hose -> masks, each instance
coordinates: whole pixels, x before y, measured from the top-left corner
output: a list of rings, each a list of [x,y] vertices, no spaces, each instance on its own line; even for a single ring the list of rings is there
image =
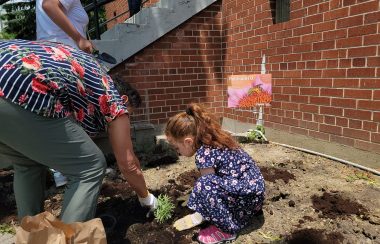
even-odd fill
[[[289,148],[305,152],[315,155],[320,156],[348,165],[364,170],[372,173],[378,176],[380,176],[380,172],[374,169],[367,167],[342,159],[336,157],[321,153],[317,152],[311,150],[298,147],[292,146],[285,144],[274,142],[269,142],[272,144],[278,145]]]

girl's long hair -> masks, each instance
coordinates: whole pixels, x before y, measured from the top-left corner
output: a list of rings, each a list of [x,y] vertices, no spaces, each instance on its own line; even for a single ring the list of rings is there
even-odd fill
[[[195,139],[195,144],[194,146],[197,150],[202,144],[209,145],[214,147],[223,148],[236,149],[240,146],[233,137],[227,132],[223,130],[217,120],[200,105],[195,103],[191,103],[188,107],[185,112],[179,113],[169,119],[166,126],[165,131],[165,135],[173,138],[174,139],[181,139],[187,136],[193,136]]]

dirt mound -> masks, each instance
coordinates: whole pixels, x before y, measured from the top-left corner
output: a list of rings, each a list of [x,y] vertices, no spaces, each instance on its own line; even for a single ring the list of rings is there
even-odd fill
[[[294,174],[291,173],[286,170],[277,168],[261,167],[260,169],[263,176],[266,181],[275,182],[278,180],[283,180],[285,184],[289,184],[289,180],[295,180],[295,178]]]
[[[193,187],[195,183],[196,180],[200,177],[200,173],[198,170],[194,169],[195,170],[188,171],[181,174],[180,174],[176,180],[180,185],[185,185]]]
[[[334,219],[340,216],[344,216],[353,214],[358,216],[367,214],[368,210],[366,209],[360,204],[349,199],[343,198],[342,194],[338,192],[332,193],[324,192],[322,196],[313,195],[311,198],[312,199],[313,207],[316,211],[321,213],[319,217],[329,218]]]
[[[342,234],[334,232],[328,233],[324,233],[326,232],[325,230],[309,229],[302,229],[294,232],[289,236],[286,237],[286,243],[291,244],[319,244],[323,243],[324,244],[332,244],[343,243],[344,238]]]

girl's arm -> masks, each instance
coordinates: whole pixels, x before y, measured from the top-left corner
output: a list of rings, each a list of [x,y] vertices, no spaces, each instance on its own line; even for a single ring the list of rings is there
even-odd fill
[[[54,23],[64,31],[67,35],[73,39],[79,48],[80,49],[88,53],[92,53],[93,50],[92,43],[81,35],[76,29],[74,26],[65,14],[63,5],[61,4],[59,0],[43,0],[42,7],[46,13]]]
[[[130,121],[128,115],[122,115],[114,119],[109,125],[108,128],[109,139],[119,168],[121,172],[125,177],[127,181],[130,185],[135,191],[140,198],[145,198],[148,196],[148,192],[145,180],[143,174],[141,170],[139,161],[135,155],[133,149],[130,133]]]
[[[204,168],[200,169],[201,176],[202,175],[211,174],[215,174],[215,172],[214,168],[210,167],[208,168]]]

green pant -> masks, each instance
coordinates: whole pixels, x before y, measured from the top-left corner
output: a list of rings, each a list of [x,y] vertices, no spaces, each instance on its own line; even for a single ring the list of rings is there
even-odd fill
[[[57,170],[67,177],[68,181],[62,208],[61,218],[64,222],[85,221],[94,217],[96,209],[97,200],[106,165],[104,155],[82,128],[69,118],[55,119],[43,117],[26,110],[19,106],[0,98],[0,165],[12,165],[14,169],[14,189],[19,218],[29,215],[34,215],[43,211],[43,205],[45,190],[45,179],[47,166]]]

